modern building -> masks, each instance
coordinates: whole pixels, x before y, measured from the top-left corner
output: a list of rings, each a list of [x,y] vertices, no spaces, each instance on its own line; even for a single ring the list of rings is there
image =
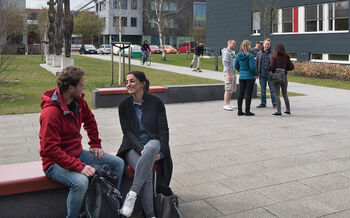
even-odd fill
[[[218,50],[226,46],[226,41],[232,38],[236,40],[237,44],[236,50],[239,50],[239,45],[244,39],[248,39],[253,42],[257,41],[261,41],[266,37],[271,38],[273,44],[280,43],[284,44],[287,50],[293,58],[299,61],[308,61],[350,64],[350,24],[349,19],[350,17],[349,0],[278,0],[267,3],[270,1],[258,0],[232,1],[231,0],[207,0],[207,24],[206,28],[207,44],[212,49]]]
[[[118,21],[121,13],[122,33],[122,41],[127,41],[133,43],[140,43],[142,39],[143,31],[143,0],[96,0],[95,7],[96,15],[102,19],[105,24],[105,28],[99,40],[99,44],[108,44],[112,41],[119,41],[119,28]],[[119,1],[121,6],[119,9]]]
[[[163,13],[167,13],[170,15],[166,16],[167,22],[164,33],[164,44],[170,44],[176,47],[180,42],[188,41],[192,38],[190,33],[193,26],[197,27],[201,27],[205,28],[206,4],[206,0],[186,0],[182,1],[168,0],[164,0],[163,3]],[[155,44],[159,45],[159,36],[158,32],[157,25],[150,21],[158,19],[155,14],[154,1],[150,0],[144,0],[144,9],[143,32],[143,39],[147,39],[150,44]],[[179,11],[175,13],[171,13],[175,11]]]

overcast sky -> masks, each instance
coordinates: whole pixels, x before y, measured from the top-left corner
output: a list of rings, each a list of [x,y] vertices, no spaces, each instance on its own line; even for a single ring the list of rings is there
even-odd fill
[[[48,0],[26,0],[26,8],[32,8],[39,9],[43,7],[47,7],[48,6],[47,4]],[[70,0],[70,4],[71,10],[77,10],[83,6],[87,3],[91,1],[92,0]]]

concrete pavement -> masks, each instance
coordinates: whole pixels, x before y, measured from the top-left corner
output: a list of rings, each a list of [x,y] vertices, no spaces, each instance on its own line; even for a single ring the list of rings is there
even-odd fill
[[[192,103],[166,104],[170,133],[170,143],[174,164],[174,171],[171,186],[180,199],[180,209],[185,217],[191,218],[214,217],[278,217],[282,218],[295,217],[350,217],[350,132],[349,123],[350,91],[345,90],[290,83],[289,91],[305,94],[305,96],[290,97],[292,116],[273,117],[271,113],[275,112],[268,100],[268,108],[260,109],[254,108],[260,103],[258,99],[252,100],[252,110],[257,115],[253,117],[238,117],[235,112],[222,111],[222,101]],[[0,116],[0,164],[40,160],[38,153],[39,145],[38,135],[40,114],[24,114]],[[99,127],[103,148],[108,152],[116,152],[121,142],[122,135],[119,123],[117,108],[93,110]],[[166,65],[166,70],[180,73],[187,72],[197,76],[205,74],[193,73],[190,69]],[[221,79],[221,73],[207,71],[212,76]],[[84,147],[87,148],[87,138],[84,130]],[[159,66],[155,62],[152,67]]]

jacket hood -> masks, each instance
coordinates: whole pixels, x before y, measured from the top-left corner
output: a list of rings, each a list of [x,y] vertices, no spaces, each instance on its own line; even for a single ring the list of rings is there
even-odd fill
[[[223,48],[221,51],[221,53],[223,53],[227,51],[232,52],[233,52],[233,51],[227,48]]]
[[[43,93],[41,99],[41,108],[44,109],[44,108],[52,106],[61,108],[65,115],[70,113],[70,112],[65,101],[60,92],[58,88],[54,88]],[[85,97],[84,96],[83,92],[81,95],[81,98]]]
[[[244,61],[244,60],[248,59],[251,54],[252,53],[245,54],[244,52],[240,51],[238,55],[235,57],[237,58]]]

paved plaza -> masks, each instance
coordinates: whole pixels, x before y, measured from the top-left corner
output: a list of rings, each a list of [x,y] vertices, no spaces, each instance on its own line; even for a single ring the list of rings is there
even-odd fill
[[[180,199],[180,209],[186,218],[222,217],[229,218],[243,217],[260,218],[278,217],[282,218],[295,217],[309,217],[346,218],[350,216],[350,91],[293,83],[289,83],[289,91],[304,94],[304,96],[290,97],[292,115],[277,117],[270,115],[275,112],[268,98],[268,107],[263,109],[255,108],[261,102],[257,99],[252,100],[252,111],[257,115],[253,117],[237,117],[236,112],[222,111],[223,101],[169,104],[166,107],[170,131],[170,144],[174,165],[174,169],[171,187]],[[39,114],[0,115],[0,164],[5,164],[40,160],[38,152],[39,148]],[[121,143],[122,135],[120,127],[117,108],[95,109],[94,111],[99,127],[102,144],[106,152],[116,152]],[[206,71],[202,73],[194,73],[188,68],[170,66],[152,63],[152,67],[180,73],[191,74],[221,80],[221,72]],[[84,130],[84,147],[87,148],[87,138]],[[232,102],[237,105],[236,100]]]

